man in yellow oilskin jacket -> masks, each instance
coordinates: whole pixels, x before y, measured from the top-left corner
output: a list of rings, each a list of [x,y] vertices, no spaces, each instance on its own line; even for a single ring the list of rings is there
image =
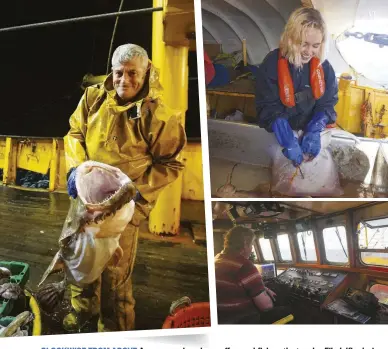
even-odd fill
[[[64,319],[64,328],[70,331],[78,330],[79,326],[93,316],[99,316],[98,331],[109,331],[132,330],[135,326],[135,301],[133,297],[131,277],[137,250],[138,228],[141,221],[147,218],[153,205],[161,191],[169,184],[175,180],[183,169],[183,165],[177,158],[186,144],[186,135],[180,120],[180,114],[171,110],[163,104],[158,74],[148,57],[147,52],[139,46],[132,44],[118,46],[112,57],[112,71],[101,85],[95,85],[87,88],[70,120],[70,130],[65,138],[65,154],[68,173],[68,192],[74,199],[77,195],[74,180],[77,166],[86,160],[93,160],[109,164],[117,167],[127,174],[137,187],[136,210],[131,222],[121,236],[120,244],[125,254],[117,267],[108,266],[99,280],[84,290],[71,285],[71,301],[73,309]]]

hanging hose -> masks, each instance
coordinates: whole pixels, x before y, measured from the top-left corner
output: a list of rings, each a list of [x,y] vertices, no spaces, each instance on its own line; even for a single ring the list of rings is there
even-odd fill
[[[106,75],[108,75],[110,69],[109,69],[111,57],[112,55],[112,51],[114,39],[118,23],[119,17],[117,14],[114,27],[111,39],[109,51],[107,63],[106,70]],[[119,7],[118,12],[121,12],[124,2],[124,0],[121,0],[120,6]]]

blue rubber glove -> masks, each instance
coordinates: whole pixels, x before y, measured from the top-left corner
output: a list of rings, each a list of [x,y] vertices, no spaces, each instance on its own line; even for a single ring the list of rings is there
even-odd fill
[[[308,124],[306,128],[305,133],[302,140],[301,147],[303,153],[311,157],[316,157],[319,153],[321,149],[321,145],[320,134],[325,128],[329,120],[328,116],[323,112],[319,112],[314,115],[312,119]]]
[[[303,161],[303,156],[302,151],[297,138],[295,137],[291,128],[287,120],[283,118],[277,118],[272,125],[272,129],[276,137],[278,142],[283,148],[283,154],[290,160],[291,160],[295,167],[298,167]]]
[[[69,196],[74,197],[72,198],[76,199],[78,195],[75,181],[76,175],[76,168],[71,168],[68,173],[67,176],[67,188]]]

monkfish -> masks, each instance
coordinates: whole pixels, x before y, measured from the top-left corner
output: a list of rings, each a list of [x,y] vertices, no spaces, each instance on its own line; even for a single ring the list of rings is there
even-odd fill
[[[116,265],[124,255],[119,243],[121,234],[132,219],[135,208],[134,198],[136,194],[136,189],[129,177],[116,167],[93,161],[86,161],[77,167],[75,182],[78,194],[77,199],[71,199],[70,207],[59,240],[59,249],[43,276],[38,286],[40,287],[49,275],[61,271],[65,273],[65,280],[60,283],[48,285],[39,290],[37,296],[39,303],[49,302],[52,306],[58,303],[55,295],[63,295],[64,287],[67,282],[77,286],[83,287],[96,281],[108,265]],[[47,309],[51,307],[42,306]]]

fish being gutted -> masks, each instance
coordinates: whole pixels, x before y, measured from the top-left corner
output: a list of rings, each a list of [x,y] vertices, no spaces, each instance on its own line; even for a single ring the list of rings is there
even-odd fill
[[[320,135],[321,149],[318,155],[312,159],[305,158],[299,168],[295,168],[291,161],[284,156],[283,152],[283,148],[279,145],[274,153],[272,170],[271,191],[282,196],[296,197],[338,197],[344,194],[341,187],[337,167],[333,159],[330,148],[331,138],[331,130],[324,130]],[[299,134],[294,130],[294,136],[298,138]]]
[[[94,282],[102,273],[108,265],[116,265],[124,254],[119,244],[120,236],[132,218],[135,207],[134,198],[136,194],[136,189],[132,181],[119,169],[102,163],[91,161],[86,161],[77,168],[75,182],[78,194],[77,199],[71,199],[71,204],[59,241],[60,248],[40,281],[40,287],[49,275],[59,271],[64,271],[66,281],[78,286],[83,287]],[[49,297],[52,304],[56,303]],[[42,293],[48,290],[43,288]],[[62,296],[62,291],[57,293]],[[37,295],[39,299],[39,290]]]

